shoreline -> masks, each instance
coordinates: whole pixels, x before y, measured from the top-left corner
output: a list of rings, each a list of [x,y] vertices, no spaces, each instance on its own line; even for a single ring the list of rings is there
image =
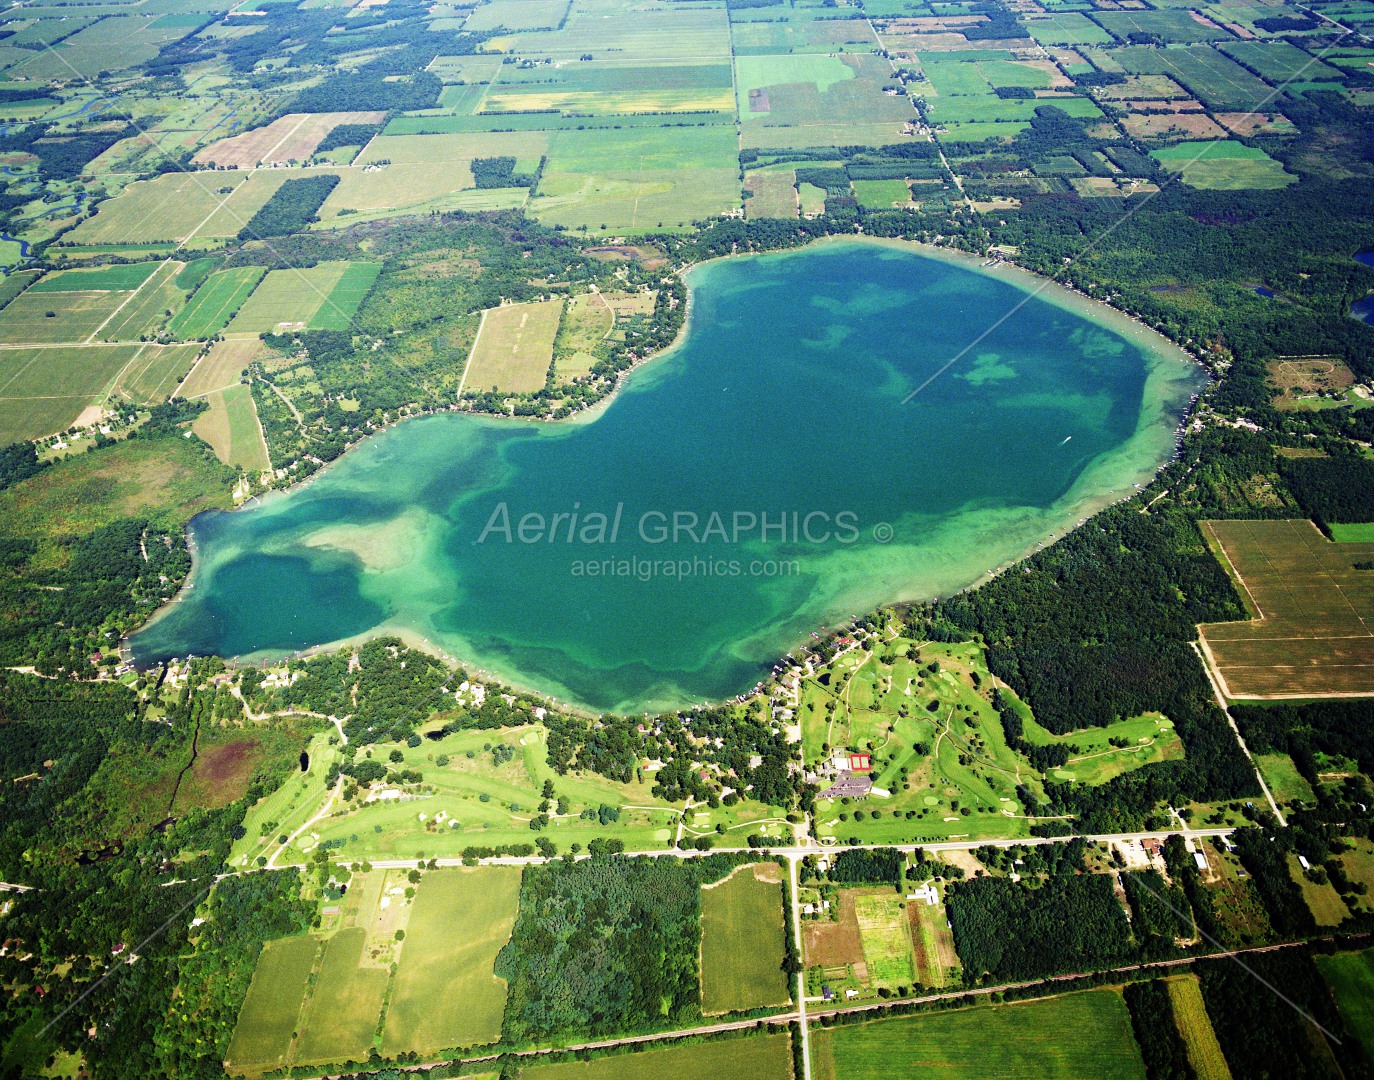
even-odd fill
[[[1166,360],[1182,361],[1206,382],[1206,369],[1185,350],[1129,314],[1060,283],[1008,262],[989,268],[978,255],[915,241],[859,235],[824,237],[796,247],[768,252],[736,252],[683,266],[672,272],[686,283],[685,311],[677,333],[666,347],[640,359],[619,373],[612,389],[599,401],[559,421],[542,418],[541,423],[577,426],[597,421],[637,371],[674,354],[687,339],[698,310],[690,276],[700,268],[729,259],[798,255],[824,245],[874,245],[950,263],[972,272],[1004,279],[1029,299],[1040,299],[1101,325],[1130,341],[1148,355],[1147,388]],[[1186,419],[1192,404],[1167,393],[1154,401],[1144,392],[1136,432],[1103,460],[1091,463],[1061,498],[1039,512],[1066,522],[1060,531],[1040,530],[1040,539],[1017,546],[1017,553],[1000,558],[994,570],[974,574],[942,595],[952,595],[978,587],[1076,530],[1098,513],[1145,490],[1170,458],[1155,452],[1149,468],[1130,470],[1141,481],[1133,487],[1103,487],[1094,494],[1080,490],[1096,470],[1118,463],[1133,443],[1158,426],[1163,417]],[[383,623],[358,634],[296,650],[272,651],[275,663],[314,656],[384,636],[394,636],[453,665],[476,671],[478,661],[459,658],[412,627]],[[254,496],[228,514],[257,504],[259,509],[303,489],[371,438],[406,421],[461,412],[479,420],[525,422],[537,418],[499,416],[462,409],[456,404],[443,408],[428,408],[397,417],[379,425],[301,481]],[[549,689],[534,686],[520,673],[481,669],[482,675],[557,704],[561,709],[592,716],[608,711],[554,695]],[[120,642],[121,650],[132,659],[131,640],[160,621],[196,584],[200,565],[193,530],[199,514],[187,524],[187,537],[194,561],[191,572],[177,594]],[[939,597],[920,584],[915,563],[906,587],[888,588],[879,603],[912,604]],[[776,650],[773,661],[809,641],[804,628]],[[257,663],[244,654],[223,659],[238,665]],[[853,608],[837,594],[832,605],[836,610]],[[770,661],[764,659],[753,665],[766,674]],[[832,621],[840,616],[830,612],[819,617]],[[807,627],[812,631],[823,625],[819,620]],[[640,712],[642,708],[610,710]],[[1010,267],[1012,274],[997,273]]]

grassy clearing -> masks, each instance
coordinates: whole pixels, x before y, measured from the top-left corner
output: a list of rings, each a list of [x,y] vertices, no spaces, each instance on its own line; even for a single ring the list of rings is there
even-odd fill
[[[1230,1080],[1230,1071],[1206,1011],[1199,984],[1195,976],[1186,975],[1165,980],[1173,1010],[1175,1023],[1187,1049],[1188,1059],[1200,1080]]]
[[[943,903],[934,905],[913,901],[907,907],[914,950],[916,980],[924,986],[932,988],[942,988],[955,981],[962,967],[953,943],[952,932],[948,924],[946,911]]]
[[[306,935],[268,942],[264,947],[243,1005],[226,1056],[232,1066],[273,1066],[282,1062],[289,1050],[295,1025],[308,989],[309,979],[318,949],[318,939]]]
[[[1252,755],[1276,801],[1283,804],[1315,801],[1315,796],[1309,783],[1297,769],[1291,757],[1282,753]]]
[[[521,870],[513,867],[486,867],[474,869],[448,869],[427,873],[418,890],[387,1014],[381,1049],[388,1056],[407,1049],[427,1053],[451,1047],[487,1044],[499,1038],[506,997],[506,983],[491,973],[497,954],[509,939],[519,904]]]
[[[878,209],[899,205],[909,205],[911,200],[910,190],[905,180],[893,179],[891,180],[856,180],[851,183],[854,193],[861,206]]]
[[[200,286],[186,305],[170,322],[169,329],[173,336],[183,340],[201,340],[214,336],[228,325],[265,275],[266,269],[262,267],[244,267],[212,273]]]
[[[1172,722],[1157,711],[1102,727],[1085,729],[1061,735],[1052,735],[1029,716],[1025,718],[1025,739],[1039,745],[1067,745],[1070,749],[1071,757],[1065,767],[1051,771],[1051,778],[1056,781],[1075,781],[1093,786],[1100,785],[1123,773],[1153,762],[1183,759],[1184,748]],[[1124,746],[1113,745],[1113,740],[1128,744]]]
[[[562,382],[586,375],[598,360],[596,350],[614,329],[616,318],[606,299],[600,293],[588,293],[570,297],[567,301],[554,344],[554,360],[556,377]]]
[[[1330,883],[1318,884],[1311,881],[1303,871],[1295,855],[1291,853],[1288,857],[1288,866],[1290,877],[1298,886],[1318,926],[1327,928],[1337,926],[1347,918],[1350,913],[1339,893]]]
[[[745,186],[753,195],[745,204],[746,215],[750,218],[796,218],[800,210],[795,184],[795,170],[788,169],[749,172],[746,176]]]
[[[813,1062],[818,1080],[885,1080],[893,1076],[917,1076],[955,1080],[1035,1077],[1071,1080],[1089,1075],[1144,1079],[1145,1073],[1124,1002],[1117,991],[1104,989],[1025,1003],[980,1007],[932,1015],[848,1025],[812,1032]]]
[[[778,1034],[707,1042],[600,1058],[594,1061],[525,1067],[521,1074],[524,1080],[660,1080],[665,1077],[697,1077],[712,1080],[793,1080],[790,1036]]]
[[[1228,521],[1203,523],[1204,531],[1242,584],[1241,592],[1264,618],[1200,626],[1200,634],[1216,668],[1234,697],[1261,697],[1272,694],[1315,696],[1339,692],[1374,692],[1374,598],[1364,582],[1368,573],[1353,569],[1353,563],[1374,558],[1374,543],[1331,543],[1307,520],[1258,522]]]
[[[1374,543],[1374,523],[1329,524],[1333,540],[1339,543],[1360,543],[1369,544]]]
[[[513,393],[534,391],[544,386],[554,354],[554,346],[565,302],[561,299],[509,305],[489,310],[486,314],[468,365],[466,387],[474,391],[494,390]]]
[[[1316,957],[1317,966],[1330,987],[1338,1008],[1348,1029],[1368,1052],[1374,1045],[1374,950],[1368,949],[1355,953],[1342,953]]]
[[[790,1000],[787,978],[781,967],[784,953],[783,894],[776,865],[740,868],[724,881],[701,890],[701,956],[702,1012],[714,1014],[785,1004]]]

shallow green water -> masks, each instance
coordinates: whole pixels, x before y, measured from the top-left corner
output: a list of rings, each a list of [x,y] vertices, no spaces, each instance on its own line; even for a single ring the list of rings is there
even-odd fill
[[[1005,278],[906,250],[844,241],[793,253],[715,262],[692,271],[693,327],[680,348],[640,370],[598,419],[573,425],[522,424],[452,414],[409,421],[373,438],[303,489],[236,513],[204,514],[192,524],[197,553],[192,589],[131,643],[140,662],[190,654],[274,656],[384,628],[411,633],[521,685],[598,708],[636,709],[732,695],[750,688],[774,659],[822,626],[887,601],[943,595],[967,585],[1148,478],[1173,450],[1173,426],[1200,379],[1197,369],[1121,320],[1108,325],[1071,309],[1075,302],[1034,298],[907,404],[902,400],[1027,294]]]

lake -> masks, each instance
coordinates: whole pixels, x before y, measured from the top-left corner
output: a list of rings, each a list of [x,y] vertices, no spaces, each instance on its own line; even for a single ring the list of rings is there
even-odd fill
[[[1010,267],[985,271],[975,261],[911,246],[847,240],[815,244],[801,251],[714,261],[692,269],[690,327],[677,347],[636,371],[608,406],[576,422],[550,425],[448,413],[406,421],[368,440],[307,485],[233,513],[204,513],[191,524],[196,559],[189,588],[130,642],[140,664],[188,654],[267,658],[386,631],[419,641],[515,684],[591,708],[639,711],[749,691],[775,659],[822,629],[885,602],[944,596],[978,581],[1148,480],[1175,450],[1174,429],[1203,380],[1200,370],[1168,342],[1100,305]]]

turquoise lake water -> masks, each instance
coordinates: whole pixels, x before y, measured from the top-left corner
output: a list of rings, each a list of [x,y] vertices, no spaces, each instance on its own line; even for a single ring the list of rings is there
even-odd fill
[[[563,424],[522,423],[451,414],[410,420],[372,438],[303,488],[237,512],[202,514],[191,525],[197,554],[191,589],[131,641],[142,664],[189,653],[268,658],[384,630],[430,644],[518,685],[595,708],[634,710],[730,696],[751,688],[773,661],[821,627],[885,602],[942,595],[963,588],[1147,480],[1174,450],[1173,429],[1202,377],[1161,339],[1056,288],[1026,300],[1033,279],[893,247],[854,241],[820,244],[798,252],[718,261],[693,269],[691,329],[677,348],[634,373],[618,396],[593,419]],[[1019,310],[910,401],[903,400],[1011,308]]]

